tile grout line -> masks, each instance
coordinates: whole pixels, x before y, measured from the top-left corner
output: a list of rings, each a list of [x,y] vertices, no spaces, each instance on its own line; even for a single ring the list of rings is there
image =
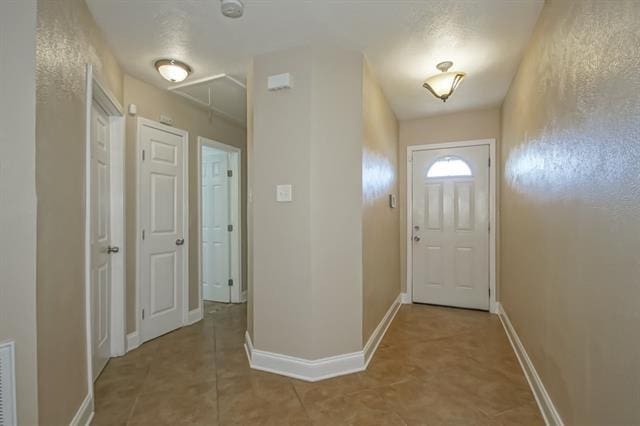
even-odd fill
[[[126,425],[129,425],[130,423],[131,418],[134,412],[134,410],[138,402],[140,396],[144,387],[144,383],[145,383],[148,377],[150,370],[150,365],[147,365],[145,374],[143,379],[142,379],[140,388],[136,395],[134,402],[131,407],[127,416],[126,423]]]
[[[214,320],[213,327],[213,334],[214,356],[214,367],[216,379],[215,381],[216,393],[216,416],[218,425],[222,424],[221,423],[220,414],[220,405],[219,400],[220,398],[218,384],[219,380],[218,367],[218,360],[217,356],[218,352],[216,335],[217,325]]]
[[[293,389],[296,396],[302,407],[306,417],[310,422],[311,420],[306,406],[303,402],[295,386],[291,380],[289,380],[289,382]]]

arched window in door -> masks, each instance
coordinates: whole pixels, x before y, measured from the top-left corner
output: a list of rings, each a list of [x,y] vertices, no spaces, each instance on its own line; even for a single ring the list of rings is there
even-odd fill
[[[435,161],[429,168],[427,174],[427,178],[456,177],[461,177],[472,176],[472,171],[468,164],[462,159],[456,156],[445,156]]]

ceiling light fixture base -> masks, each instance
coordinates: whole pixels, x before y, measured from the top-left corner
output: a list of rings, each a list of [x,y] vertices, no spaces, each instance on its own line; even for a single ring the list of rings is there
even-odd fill
[[[441,62],[436,65],[436,68],[442,72],[446,72],[453,66],[453,62],[449,61],[443,61],[445,62]]]

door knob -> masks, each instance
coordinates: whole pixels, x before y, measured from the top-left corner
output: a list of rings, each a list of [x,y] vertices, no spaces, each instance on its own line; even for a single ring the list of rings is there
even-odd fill
[[[184,238],[180,238],[182,239],[177,239],[176,241],[176,245],[180,246],[183,245],[185,241]]]
[[[108,254],[117,253],[119,252],[119,247],[115,246],[108,246],[107,251]]]
[[[419,242],[421,240],[419,236],[414,236],[413,239],[415,242]]]

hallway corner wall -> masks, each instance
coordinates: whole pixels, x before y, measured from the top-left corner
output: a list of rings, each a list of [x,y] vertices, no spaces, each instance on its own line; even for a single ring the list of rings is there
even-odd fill
[[[17,405],[17,423],[25,425],[38,425],[36,298],[36,229],[37,225],[36,172],[36,138],[35,134],[36,116],[36,26],[37,14],[35,1],[0,1],[0,92],[2,96],[0,104],[0,238],[3,242],[0,252],[0,343],[14,342],[15,358],[15,382]]]
[[[390,208],[389,195],[398,196],[399,124],[388,102],[369,65],[365,59],[363,66],[362,118],[363,122],[362,165],[362,257],[363,279],[363,347],[401,292],[400,275],[400,208]]]
[[[501,302],[565,424],[640,424],[640,377],[639,302],[640,298],[640,226],[640,76],[640,2],[634,1],[554,0],[545,4],[532,39],[502,108]]]

